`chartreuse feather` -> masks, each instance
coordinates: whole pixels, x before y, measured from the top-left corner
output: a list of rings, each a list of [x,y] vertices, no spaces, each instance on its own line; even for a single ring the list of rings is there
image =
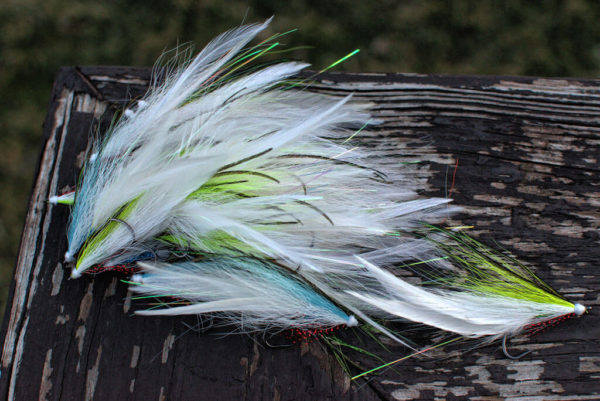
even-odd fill
[[[172,235],[163,235],[157,238],[163,242],[181,248],[186,249],[186,252],[193,251],[199,254],[220,254],[230,256],[236,256],[243,255],[257,257],[264,257],[264,254],[259,251],[255,248],[229,234],[222,231],[213,231],[204,236],[189,240],[180,236]]]
[[[435,241],[438,247],[443,250],[454,265],[463,269],[467,274],[460,275],[445,279],[440,279],[440,282],[455,288],[486,294],[545,304],[552,304],[573,308],[574,304],[563,298],[558,293],[536,276],[520,262],[507,256],[500,254],[463,233],[453,233],[437,228],[432,228],[436,231],[441,231],[451,242]]]
[[[213,196],[216,194],[231,194],[231,197],[251,197],[260,195],[260,189],[264,187],[267,183],[279,183],[280,181],[272,174],[262,172],[246,170],[233,170],[231,171],[223,171],[216,174],[199,188],[187,197],[191,200],[214,200]]]
[[[76,267],[77,269],[79,267],[81,262],[91,253],[112,233],[117,229],[119,225],[122,225],[127,218],[135,209],[140,197],[138,197],[121,208],[121,209],[113,218],[113,220],[109,220],[98,232],[90,237],[84,244],[77,260]]]

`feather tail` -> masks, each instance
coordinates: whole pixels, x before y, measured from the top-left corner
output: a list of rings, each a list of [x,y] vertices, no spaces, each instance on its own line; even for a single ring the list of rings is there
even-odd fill
[[[142,315],[172,315],[213,313],[232,321],[245,331],[261,330],[269,328],[302,328],[331,327],[340,325],[355,326],[357,321],[308,285],[284,271],[280,267],[261,260],[246,258],[229,259],[225,258],[168,265],[140,264],[144,271],[143,275],[134,276],[132,290],[145,295],[166,296],[188,301],[188,305],[158,309],[142,310],[135,313]]]

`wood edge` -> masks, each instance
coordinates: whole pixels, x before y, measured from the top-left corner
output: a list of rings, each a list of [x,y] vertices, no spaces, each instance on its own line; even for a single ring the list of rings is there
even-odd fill
[[[52,134],[55,115],[59,106],[59,100],[62,96],[63,91],[66,90],[77,93],[86,93],[93,97],[94,94],[86,83],[77,72],[75,67],[61,67],[56,74],[50,97],[48,104],[48,110],[42,126],[42,135],[35,170],[34,179],[30,188],[27,212],[23,220],[21,236],[20,236],[18,249],[20,250],[25,239],[24,237],[27,232],[27,223],[31,217],[32,213],[32,209],[35,205],[37,195],[35,191],[43,177],[40,177],[41,166],[44,154],[46,150],[46,146]],[[12,277],[4,312],[2,324],[0,332],[0,340],[5,343],[11,318],[11,314],[14,304],[14,298],[17,284],[15,278],[16,270],[19,264],[21,256],[20,251],[16,257],[13,266]],[[6,372],[0,371],[0,394],[7,396],[10,375]],[[11,370],[14,361],[11,361],[10,365],[6,366],[4,370]],[[40,221],[45,217],[45,211],[40,214]],[[34,267],[29,265],[29,276]],[[4,355],[7,351],[3,346],[2,355]],[[18,324],[21,326],[22,322]]]

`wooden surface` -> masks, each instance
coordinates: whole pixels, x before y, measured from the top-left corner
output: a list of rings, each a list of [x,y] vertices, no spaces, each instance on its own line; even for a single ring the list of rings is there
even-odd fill
[[[68,208],[49,205],[45,199],[74,185],[88,138],[111,113],[144,92],[149,77],[147,69],[99,68],[65,68],[58,73],[44,129],[43,145],[3,327],[4,343],[1,364],[0,395],[9,400],[366,400],[444,399],[583,400],[600,399],[600,324],[598,319],[600,278],[600,81],[501,77],[326,74],[312,90],[338,95],[354,93],[357,98],[374,102],[374,115],[385,122],[364,136],[364,144],[376,152],[396,153],[398,162],[420,159],[422,163],[411,165],[415,181],[424,188],[423,195],[447,196],[456,163],[459,159],[452,196],[465,210],[451,222],[477,226],[471,233],[491,245],[491,238],[533,266],[536,273],[570,299],[592,307],[592,312],[579,319],[573,319],[532,338],[523,337],[513,340],[512,352],[535,351],[517,362],[505,358],[497,344],[470,351],[460,347],[432,353],[429,358],[412,358],[368,382],[351,382],[328,352],[318,342],[273,349],[264,339],[238,335],[223,337],[218,330],[189,330],[198,324],[197,318],[133,317],[136,306],[119,277],[110,274],[71,280],[61,258],[65,251]],[[405,349],[392,346],[386,361],[405,354]]]

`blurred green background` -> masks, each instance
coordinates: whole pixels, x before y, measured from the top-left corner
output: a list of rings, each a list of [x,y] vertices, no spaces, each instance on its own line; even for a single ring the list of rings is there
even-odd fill
[[[1,0],[0,6],[0,164],[0,314],[4,308],[41,141],[42,125],[55,73],[62,65],[123,65],[150,66],[163,51],[183,42],[194,42],[200,47],[217,34],[242,22],[257,22],[276,15],[270,33],[298,28],[297,32],[285,39],[290,46],[309,45],[314,49],[297,51],[293,56],[310,62],[317,68],[322,68],[355,48],[361,48],[361,53],[336,68],[340,70],[363,72],[397,72],[595,77],[600,73],[600,2],[576,0],[564,1],[432,1],[270,0],[227,1],[221,0],[136,0],[78,1],[56,0]]]

